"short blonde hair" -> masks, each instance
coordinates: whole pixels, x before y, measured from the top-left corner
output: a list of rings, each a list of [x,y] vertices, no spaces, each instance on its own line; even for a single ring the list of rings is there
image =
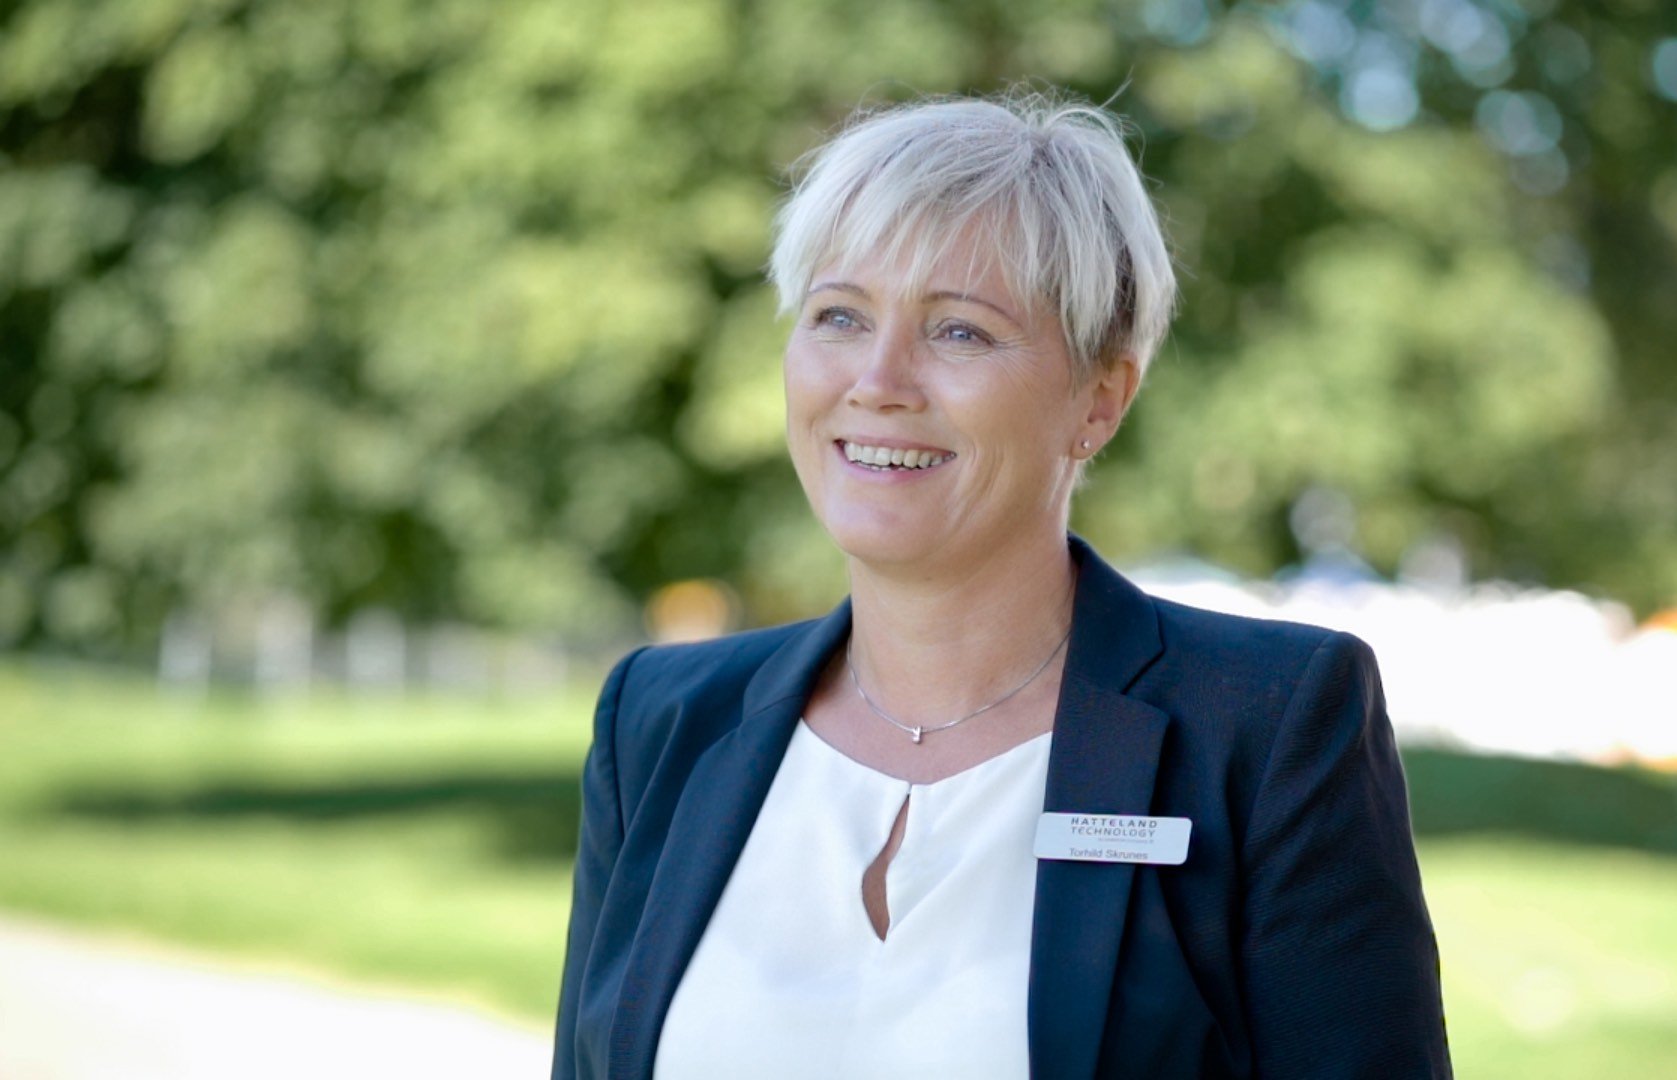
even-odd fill
[[[799,308],[817,270],[832,261],[847,267],[872,258],[903,266],[915,287],[967,229],[979,229],[1016,299],[1042,298],[1056,309],[1080,381],[1111,368],[1127,351],[1144,371],[1167,332],[1176,296],[1175,276],[1158,215],[1124,142],[1124,122],[1098,107],[1033,92],[1014,92],[996,98],[936,98],[854,115],[837,135],[794,164],[795,184],[779,212],[769,270],[783,313]]]

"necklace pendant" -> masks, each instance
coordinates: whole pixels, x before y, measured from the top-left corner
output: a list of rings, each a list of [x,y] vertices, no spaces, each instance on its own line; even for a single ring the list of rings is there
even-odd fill
[[[975,710],[950,720],[934,725],[930,731],[945,731],[974,718],[1011,699],[1033,682],[1041,674],[1068,643],[1071,632],[1069,626],[1065,635],[1031,675],[1008,692]],[[909,735],[913,744],[922,745],[924,733],[929,730],[922,725],[910,726],[893,717],[869,696],[861,684],[851,657],[851,648],[847,644],[845,654],[846,667],[852,684],[860,698],[869,711],[895,728]]]

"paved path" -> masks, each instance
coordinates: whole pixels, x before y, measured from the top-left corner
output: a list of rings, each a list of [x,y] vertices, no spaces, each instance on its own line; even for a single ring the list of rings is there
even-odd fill
[[[333,1080],[339,1078],[534,1080],[548,1076],[548,1036],[460,1009],[328,988],[299,979],[250,974],[208,961],[126,945],[6,917],[0,919],[0,1080]]]

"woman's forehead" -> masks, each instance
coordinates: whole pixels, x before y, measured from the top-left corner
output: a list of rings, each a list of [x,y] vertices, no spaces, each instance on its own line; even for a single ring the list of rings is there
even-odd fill
[[[869,247],[836,245],[817,265],[810,284],[811,290],[836,284],[858,287],[869,295],[889,295],[896,299],[974,298],[1019,314],[1041,307],[1044,298],[1015,278],[1020,276],[992,231],[968,225],[958,231],[930,230],[884,238]]]

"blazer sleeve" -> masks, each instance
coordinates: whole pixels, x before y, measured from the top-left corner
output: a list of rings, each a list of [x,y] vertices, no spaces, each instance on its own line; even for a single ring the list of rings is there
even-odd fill
[[[641,650],[637,649],[622,659],[608,675],[598,701],[593,728],[593,740],[585,760],[582,778],[582,810],[552,1069],[552,1080],[572,1080],[577,1070],[576,1039],[578,1000],[584,970],[601,914],[604,893],[620,851],[625,828],[617,774],[616,733],[617,712],[630,665]]]
[[[1406,1078],[1451,1076],[1440,992],[1437,947],[1423,899],[1411,832],[1405,783],[1372,652],[1349,634],[1333,633],[1318,644],[1286,708],[1259,786],[1243,847],[1243,980],[1258,1077]]]

